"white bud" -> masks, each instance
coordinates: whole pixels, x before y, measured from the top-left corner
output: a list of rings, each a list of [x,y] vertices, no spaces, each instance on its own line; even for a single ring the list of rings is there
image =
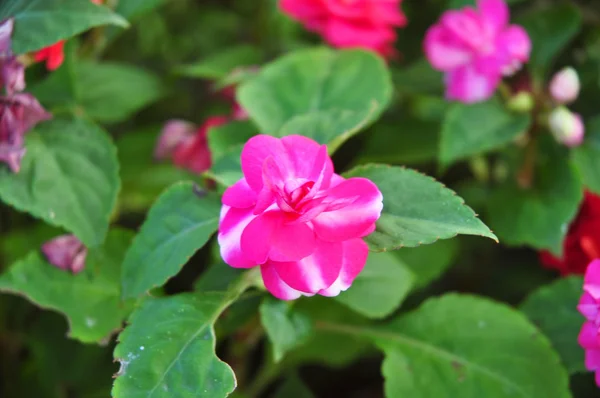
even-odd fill
[[[579,114],[576,114],[572,112],[565,107],[561,106],[552,111],[549,117],[549,128],[555,139],[560,143],[570,147],[574,147],[578,146],[583,142],[585,129],[582,119]]]
[[[570,103],[576,100],[580,91],[580,83],[578,75],[575,69],[571,67],[567,67],[555,74],[550,83],[550,94],[555,101],[561,104],[565,104]]]

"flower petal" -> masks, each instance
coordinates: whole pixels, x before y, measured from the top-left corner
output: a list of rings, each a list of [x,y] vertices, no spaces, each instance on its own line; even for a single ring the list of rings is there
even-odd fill
[[[338,277],[341,270],[343,262],[343,247],[342,243],[333,243],[321,241],[317,241],[316,248],[312,255],[295,262],[271,262],[278,274],[285,283],[294,289],[307,293],[314,294],[332,285]]]
[[[521,63],[528,62],[532,46],[531,41],[525,29],[520,26],[512,25],[507,29],[498,35],[498,39],[499,47],[506,50],[510,58],[509,62],[517,61]]]
[[[383,196],[375,184],[369,180],[364,178],[351,178],[339,184],[327,191],[327,200],[333,204],[337,201],[342,201],[351,198],[355,198],[352,202],[344,207],[333,211],[325,211],[312,220],[315,232],[321,239],[328,241],[337,242],[359,237],[363,235],[380,216],[383,206]]]
[[[578,311],[585,316],[587,320],[592,322],[596,320],[599,314],[600,305],[588,292],[584,292],[577,306]]]
[[[585,322],[582,327],[579,334],[578,338],[578,342],[583,348],[588,349],[600,349],[600,343],[598,340],[598,329],[593,322]]]
[[[455,40],[452,40],[445,28],[436,24],[428,30],[425,37],[424,46],[424,50],[427,58],[434,68],[443,71],[450,71],[471,61],[472,56],[470,51],[464,46],[459,45]]]
[[[233,185],[226,189],[222,197],[222,203],[228,206],[238,208],[246,208],[253,207],[256,203],[257,199],[257,195],[250,187],[245,179],[241,179]]]
[[[302,294],[302,293],[290,287],[281,279],[274,268],[271,264],[267,263],[267,264],[261,266],[261,272],[263,281],[265,286],[270,293],[277,298],[283,300],[293,300],[299,298]]]
[[[368,255],[368,245],[361,239],[354,239],[343,242],[343,260],[341,272],[335,282],[329,287],[318,292],[321,295],[331,297],[339,295],[340,292],[348,289],[354,280],[360,273],[363,269],[366,263]]]
[[[446,78],[446,82],[447,86],[446,95],[448,99],[460,101],[466,103],[471,103],[483,101],[491,97],[495,91],[501,79],[500,74],[493,74],[485,75],[478,72],[471,65],[461,67],[451,72],[447,73]]]
[[[487,23],[491,25],[495,32],[500,32],[509,23],[509,9],[504,0],[477,0],[477,7],[480,13]]]
[[[231,208],[224,204],[221,210],[221,216],[219,228],[218,239],[221,255],[226,264],[236,268],[251,268],[258,264],[244,253],[241,248],[241,237],[243,232],[246,227],[256,216],[253,214],[251,209],[241,209]]]
[[[591,295],[596,300],[600,299],[600,259],[593,261],[589,264],[585,274],[583,287],[584,291]]]
[[[263,264],[269,259],[276,261],[297,261],[311,254],[315,249],[315,236],[313,231],[305,224],[299,223],[288,224],[284,213],[280,211],[268,211],[258,216],[249,223],[242,234],[241,239],[241,247],[244,253],[258,264]]]
[[[328,188],[333,171],[333,164],[331,159],[327,154],[326,149],[324,153],[322,146],[312,139],[298,135],[291,135],[282,138],[281,142],[285,148],[294,171],[293,176],[297,178],[304,178],[316,181],[320,178],[322,179],[321,188]]]
[[[258,135],[249,139],[242,150],[241,159],[241,164],[243,173],[250,187],[258,194],[263,186],[263,165],[268,157],[272,157],[274,161],[283,172],[287,172],[292,171],[291,164],[281,140],[277,138],[265,135]]]

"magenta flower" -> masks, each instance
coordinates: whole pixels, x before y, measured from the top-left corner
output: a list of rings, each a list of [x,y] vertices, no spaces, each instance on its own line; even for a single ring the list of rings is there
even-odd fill
[[[382,210],[382,194],[374,183],[364,178],[345,179],[334,173],[332,162],[325,146],[303,136],[288,136],[281,139],[259,134],[250,139],[243,148],[241,159],[244,178],[226,190],[223,196],[218,238],[223,259],[230,267],[249,268],[260,265],[265,286],[276,297],[286,300],[294,299],[302,295],[315,295],[334,296],[347,289],[363,268],[368,254],[368,247],[361,238],[372,232]]]
[[[433,67],[445,73],[446,95],[448,99],[469,103],[486,100],[492,96],[501,80],[503,75],[513,75],[529,58],[531,43],[526,31],[521,26],[509,25],[509,8],[503,0],[477,0],[477,9],[466,7],[460,10],[451,10],[444,13],[439,22],[430,28],[425,37],[424,48],[426,55]]]
[[[61,269],[75,273],[81,272],[84,268],[87,254],[87,250],[81,241],[73,235],[62,235],[51,240],[42,245],[41,249],[44,255],[51,264]]]
[[[21,91],[25,88],[24,71],[24,67],[17,59],[12,52],[11,47],[11,36],[14,24],[12,19],[8,19],[0,24],[0,88],[4,87],[8,95],[10,95],[17,91]]]
[[[24,135],[34,126],[41,121],[50,119],[51,117],[31,94],[25,93],[19,93],[8,97],[0,97],[0,161],[6,163],[13,172],[18,172],[20,168],[20,163],[25,151],[24,146]]]
[[[212,159],[207,139],[207,134],[210,129],[227,123],[227,118],[220,116],[208,118],[202,126],[198,127],[191,123],[180,120],[172,120],[166,123],[162,131],[155,149],[155,158],[160,160],[165,159],[171,159],[175,165],[193,172],[200,174],[210,169],[212,163]]]
[[[338,48],[359,47],[373,50],[385,57],[393,56],[395,52],[394,45],[396,38],[395,28],[405,26],[406,18],[400,8],[401,0],[281,0],[280,4],[282,11],[304,24],[306,28],[319,34],[332,46]]]
[[[588,370],[596,372],[596,383],[600,387],[600,339],[599,335],[600,323],[600,258],[591,262],[586,271],[583,288],[584,292],[577,307],[580,313],[585,316],[586,320],[580,332],[578,339],[579,344],[585,349],[585,365]]]

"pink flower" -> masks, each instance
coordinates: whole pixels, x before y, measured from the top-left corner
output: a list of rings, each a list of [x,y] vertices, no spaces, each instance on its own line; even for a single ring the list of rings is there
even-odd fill
[[[3,86],[9,96],[15,92],[24,90],[25,86],[24,73],[25,68],[17,59],[13,53],[11,47],[11,37],[14,23],[12,19],[8,19],[0,24],[0,90]]]
[[[63,270],[66,270],[75,273],[81,272],[84,268],[87,254],[87,250],[81,241],[73,235],[62,235],[44,243],[41,249],[44,255],[51,264]]]
[[[583,143],[585,131],[585,127],[582,119],[580,115],[573,112],[562,106],[557,108],[556,108],[550,113],[549,120],[549,128],[556,141],[568,147],[575,147],[580,145]]]
[[[25,153],[24,144],[24,135],[34,126],[41,121],[50,119],[51,117],[31,94],[23,93],[19,93],[6,97],[0,97],[0,162],[6,163],[14,173],[19,172],[21,160]]]
[[[220,116],[216,116],[207,119],[203,125],[199,128],[189,122],[178,120],[173,120],[168,122],[163,129],[155,150],[155,158],[160,159],[165,159],[170,158],[174,164],[182,168],[187,169],[195,173],[201,174],[210,168],[212,163],[210,150],[208,146],[207,138],[207,134],[210,129],[227,123],[227,118]]]
[[[338,48],[359,47],[373,50],[385,57],[389,57],[395,54],[394,45],[396,38],[395,28],[405,26],[406,18],[400,8],[401,0],[281,0],[280,5],[284,12],[304,24],[306,28],[319,34],[332,46]]]
[[[302,136],[288,136],[281,139],[264,135],[259,135],[250,139],[243,148],[241,161],[244,178],[226,190],[223,196],[218,238],[223,259],[230,267],[249,268],[260,265],[265,287],[275,296],[284,300],[291,300],[303,295],[335,296],[348,288],[363,268],[368,254],[368,247],[361,238],[372,232],[383,208],[381,193],[372,181],[362,178],[346,179],[335,173],[326,146]]]
[[[503,0],[477,0],[477,10],[467,6],[461,10],[451,10],[444,13],[439,22],[430,28],[425,36],[424,49],[427,57],[434,68],[445,72],[446,94],[448,99],[471,103],[487,99],[492,96],[501,80],[503,75],[510,75],[517,71],[529,58],[531,43],[526,31],[521,26],[509,25],[509,8]]]
[[[576,100],[580,91],[580,84],[579,77],[575,69],[571,67],[567,67],[555,74],[550,83],[549,90],[552,97],[558,104],[567,104]]]
[[[584,292],[577,308],[581,314],[585,316],[586,320],[580,332],[578,339],[579,344],[585,349],[585,365],[588,370],[596,372],[596,383],[600,387],[600,339],[599,335],[600,321],[600,259],[591,262],[586,271],[583,288]]]

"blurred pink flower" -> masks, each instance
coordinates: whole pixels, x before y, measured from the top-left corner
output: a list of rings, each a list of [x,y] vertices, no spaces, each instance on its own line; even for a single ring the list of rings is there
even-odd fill
[[[244,147],[241,156],[243,178],[224,192],[218,238],[223,259],[230,267],[249,268],[260,265],[265,286],[276,297],[286,300],[295,299],[302,295],[336,296],[342,291],[348,289],[365,264],[369,248],[361,238],[372,232],[383,208],[381,193],[372,181],[362,178],[345,179],[335,173],[326,146],[302,136],[288,136],[281,139],[264,135],[258,135],[250,139]]]
[[[281,0],[280,4],[282,11],[304,24],[306,28],[319,34],[332,46],[338,48],[359,47],[373,50],[386,58],[395,55],[394,44],[396,38],[395,28],[406,25],[406,18],[400,8],[401,0]]]
[[[582,119],[580,115],[573,112],[562,106],[557,108],[556,108],[550,113],[549,120],[549,128],[556,141],[568,147],[575,147],[580,145],[584,142],[585,127]]]
[[[550,83],[549,90],[553,99],[560,104],[567,104],[576,100],[580,91],[580,84],[579,77],[575,69],[571,67],[567,67],[555,74]]]
[[[504,0],[477,0],[477,9],[466,7],[460,10],[451,10],[444,13],[438,23],[429,28],[425,38],[424,49],[427,57],[434,68],[445,72],[446,94],[448,99],[469,103],[486,100],[492,96],[501,80],[503,75],[513,75],[529,58],[531,43],[527,33],[521,26],[509,25],[509,10]]]
[[[75,273],[81,272],[84,268],[87,254],[87,250],[81,241],[73,235],[62,235],[51,240],[43,244],[41,249],[44,255],[51,264],[61,269]]]
[[[600,310],[600,259],[591,262],[586,271],[583,288],[584,292],[577,308],[581,314],[585,316],[586,320],[580,332],[578,339],[579,344],[585,349],[585,365],[588,370],[596,372],[596,383],[600,387],[600,339],[599,334],[600,320],[599,316]]]
[[[6,163],[14,173],[19,172],[21,160],[25,153],[24,144],[24,135],[34,126],[41,121],[50,119],[52,117],[31,94],[25,93],[20,93],[5,97],[0,97],[0,162]]]
[[[11,37],[14,23],[12,19],[8,19],[0,24],[0,91],[3,87],[8,95],[10,95],[17,91],[22,91],[25,87],[24,72],[25,68],[16,58],[11,49]]]
[[[191,123],[180,120],[172,120],[166,123],[162,131],[155,149],[155,158],[160,160],[167,159],[171,159],[175,165],[199,174],[203,173],[211,167],[212,162],[207,140],[207,134],[210,129],[227,123],[228,119],[222,116],[209,117],[199,129]]]

